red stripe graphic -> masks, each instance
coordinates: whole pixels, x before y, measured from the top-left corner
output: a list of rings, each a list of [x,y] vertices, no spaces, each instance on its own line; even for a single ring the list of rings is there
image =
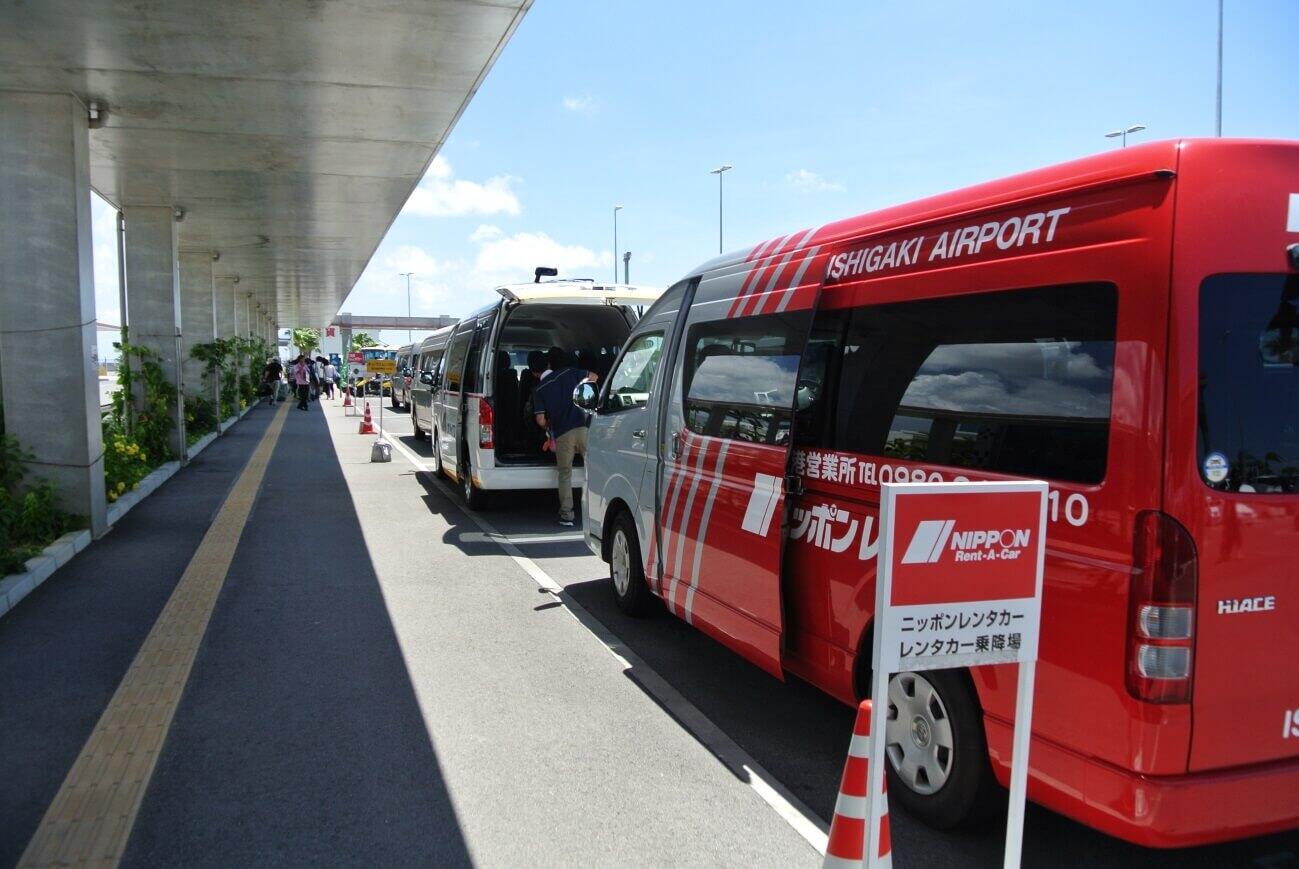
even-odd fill
[[[728,316],[733,317],[744,316],[744,310],[750,297],[756,296],[759,300],[766,284],[780,265],[781,255],[792,249],[796,242],[807,233],[807,230],[801,230],[782,238],[779,242],[766,252],[765,257],[768,261],[765,266],[759,265],[756,270],[757,275],[750,274],[751,280],[747,280],[737,296],[737,300]]]
[[[666,501],[667,507],[661,541],[660,552],[663,576],[668,583],[670,591],[678,578],[670,573],[675,546],[680,543],[674,527],[677,521],[679,501],[687,475],[687,469],[694,446],[694,441],[684,429],[680,435],[683,441],[681,452],[671,470],[673,475],[669,483]],[[670,598],[664,597],[671,610]]]
[[[674,557],[674,575],[679,581],[672,586],[671,609],[685,617],[686,611],[685,603],[691,583],[689,569],[692,564],[695,550],[700,544],[698,537],[702,528],[703,512],[701,505],[705,502],[709,486],[705,476],[705,471],[714,443],[712,438],[700,438],[702,453],[697,453],[689,469],[690,485],[679,525],[679,547]],[[679,561],[681,566],[677,567],[675,561]],[[681,597],[678,602],[678,589]]]

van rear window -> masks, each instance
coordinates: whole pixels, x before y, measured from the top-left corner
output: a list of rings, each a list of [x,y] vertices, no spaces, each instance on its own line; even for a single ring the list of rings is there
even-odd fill
[[[1202,283],[1200,295],[1198,456],[1201,476],[1207,485],[1220,491],[1261,494],[1288,494],[1299,492],[1299,276],[1276,274],[1236,274],[1212,276]]]
[[[819,313],[811,335],[804,379],[821,393],[838,396],[833,409],[818,400],[799,413],[798,440],[851,452],[1015,475],[1083,483],[1097,483],[1105,477],[1114,361],[1116,290],[1112,284],[1086,284],[966,295]],[[841,345],[842,353],[824,351]]]

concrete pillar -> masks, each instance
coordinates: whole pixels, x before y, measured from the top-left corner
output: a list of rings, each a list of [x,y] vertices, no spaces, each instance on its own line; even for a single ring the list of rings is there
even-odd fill
[[[215,307],[216,317],[216,337],[221,338],[229,338],[236,335],[235,326],[235,279],[231,277],[216,277],[214,281]]]
[[[192,358],[192,348],[198,344],[213,342],[215,335],[215,317],[212,266],[212,254],[207,252],[182,252],[179,257],[179,266],[182,322],[182,376],[186,395],[204,396],[214,401],[218,399],[219,385],[214,386],[205,382],[205,364]]]
[[[181,324],[180,281],[178,257],[178,226],[170,207],[146,206],[126,206],[123,211],[126,224],[125,264],[129,312],[129,341],[157,351],[166,379],[175,386],[179,397],[182,390],[181,363]],[[183,402],[178,399],[169,411],[174,423],[169,446],[175,458],[184,457],[185,441]]]
[[[69,95],[0,92],[0,356],[5,428],[32,457],[29,480],[43,479],[55,485],[62,508],[87,518],[93,534],[100,535],[107,529],[101,421],[99,406],[88,157],[89,146],[86,108]]]

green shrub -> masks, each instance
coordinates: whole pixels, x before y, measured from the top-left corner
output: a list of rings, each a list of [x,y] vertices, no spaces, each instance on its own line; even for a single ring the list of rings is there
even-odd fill
[[[81,525],[78,519],[57,508],[55,488],[50,484],[42,481],[23,487],[25,463],[30,458],[12,436],[0,436],[0,576],[25,571],[25,560],[35,556],[46,546],[63,534]]]
[[[139,483],[158,463],[151,464],[149,452],[135,439],[120,429],[112,418],[108,417],[104,421],[103,429],[106,494],[109,502],[114,502],[128,491],[137,488]]]

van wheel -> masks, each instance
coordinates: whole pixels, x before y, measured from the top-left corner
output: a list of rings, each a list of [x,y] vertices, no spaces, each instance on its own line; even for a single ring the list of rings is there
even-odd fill
[[[1005,804],[1005,793],[997,786],[989,762],[981,713],[967,674],[962,670],[939,670],[922,673],[903,673],[892,676],[888,691],[888,712],[885,728],[890,797],[927,824],[940,829],[962,827],[981,821]]]
[[[413,433],[416,440],[424,440],[426,436],[419,424],[413,408],[412,409],[411,418],[413,429]]]
[[[610,576],[617,605],[624,613],[634,616],[644,615],[650,610],[652,595],[646,585],[635,524],[630,513],[622,510],[613,521],[610,532]]]
[[[487,509],[489,498],[488,493],[473,484],[471,468],[467,460],[461,464],[460,482],[461,490],[466,506],[473,511],[479,511]],[[467,454],[467,448],[462,445],[462,454]]]

